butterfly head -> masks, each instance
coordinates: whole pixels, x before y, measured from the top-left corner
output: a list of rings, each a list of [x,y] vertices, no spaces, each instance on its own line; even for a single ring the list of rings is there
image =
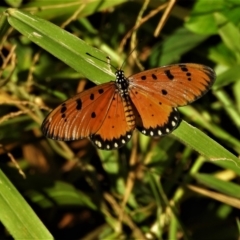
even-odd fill
[[[121,95],[122,94],[128,94],[128,90],[129,84],[128,79],[126,78],[123,70],[117,70],[115,74],[116,76],[116,85]]]
[[[120,69],[115,72],[116,80],[117,81],[124,81],[122,80],[126,79],[125,75],[123,70]]]

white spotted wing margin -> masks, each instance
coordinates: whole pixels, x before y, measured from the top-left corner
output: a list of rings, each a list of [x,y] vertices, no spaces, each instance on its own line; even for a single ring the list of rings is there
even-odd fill
[[[147,136],[154,137],[158,137],[167,135],[171,133],[174,129],[178,127],[180,120],[180,116],[178,110],[175,108],[173,108],[168,117],[167,121],[162,125],[161,124],[159,120],[159,124],[154,126],[155,127],[144,127],[143,123],[144,121],[140,121],[142,120],[136,122],[136,128],[143,134]],[[146,125],[146,121],[145,120],[145,125]]]

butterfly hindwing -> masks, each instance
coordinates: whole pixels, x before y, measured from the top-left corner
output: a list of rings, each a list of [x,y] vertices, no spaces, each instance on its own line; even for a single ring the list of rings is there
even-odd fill
[[[130,117],[125,115],[132,109],[131,104],[125,102],[125,99],[122,99],[119,93],[115,92],[114,96],[110,105],[105,119],[102,125],[98,131],[90,137],[90,138],[97,147],[103,149],[115,149],[120,147],[124,145],[131,139],[132,133],[135,127],[135,118],[132,113]],[[128,108],[128,112],[126,112],[126,108]]]
[[[138,87],[135,87],[130,89],[130,96],[133,103],[135,107],[136,121],[136,128],[143,134],[149,136],[160,136],[168,134],[174,130],[177,126],[179,121],[179,114],[176,108],[170,106],[160,102],[158,94],[154,93],[150,94]]]
[[[150,94],[159,94],[158,100],[163,104],[174,107],[183,106],[188,104],[198,99],[208,91],[212,85],[215,79],[215,75],[214,71],[210,68],[206,66],[198,64],[189,63],[185,64],[176,64],[157,68],[144,71],[129,77],[130,86],[134,87],[135,86],[142,89]]]

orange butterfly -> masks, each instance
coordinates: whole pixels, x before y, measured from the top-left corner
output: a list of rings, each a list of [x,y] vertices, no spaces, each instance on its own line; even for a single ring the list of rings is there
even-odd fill
[[[162,136],[170,133],[177,127],[179,120],[179,115],[177,107],[186,105],[196,100],[206,93],[212,85],[215,79],[215,73],[211,68],[198,64],[188,63],[186,64],[176,64],[157,68],[144,71],[126,78],[122,70],[116,70],[116,80],[96,86],[78,94],[64,102],[52,111],[46,118],[42,124],[42,131],[48,137],[57,140],[67,141],[80,139],[88,137],[98,148],[107,150],[119,148],[128,142],[131,138],[133,130],[136,128],[143,134],[149,136]]]

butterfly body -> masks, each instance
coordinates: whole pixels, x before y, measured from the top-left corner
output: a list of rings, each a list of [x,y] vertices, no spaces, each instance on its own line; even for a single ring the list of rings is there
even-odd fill
[[[160,136],[168,134],[174,130],[177,126],[180,118],[176,107],[187,105],[200,97],[208,91],[215,79],[215,73],[211,68],[198,64],[176,64],[157,68],[138,73],[126,78],[122,70],[116,71],[116,80],[99,85],[76,95],[60,105],[49,114],[42,124],[43,133],[48,137],[53,139],[66,141],[71,140],[75,140],[89,137],[97,148],[108,150],[121,147],[128,142],[131,138],[133,130],[136,128],[143,134],[149,136]]]

